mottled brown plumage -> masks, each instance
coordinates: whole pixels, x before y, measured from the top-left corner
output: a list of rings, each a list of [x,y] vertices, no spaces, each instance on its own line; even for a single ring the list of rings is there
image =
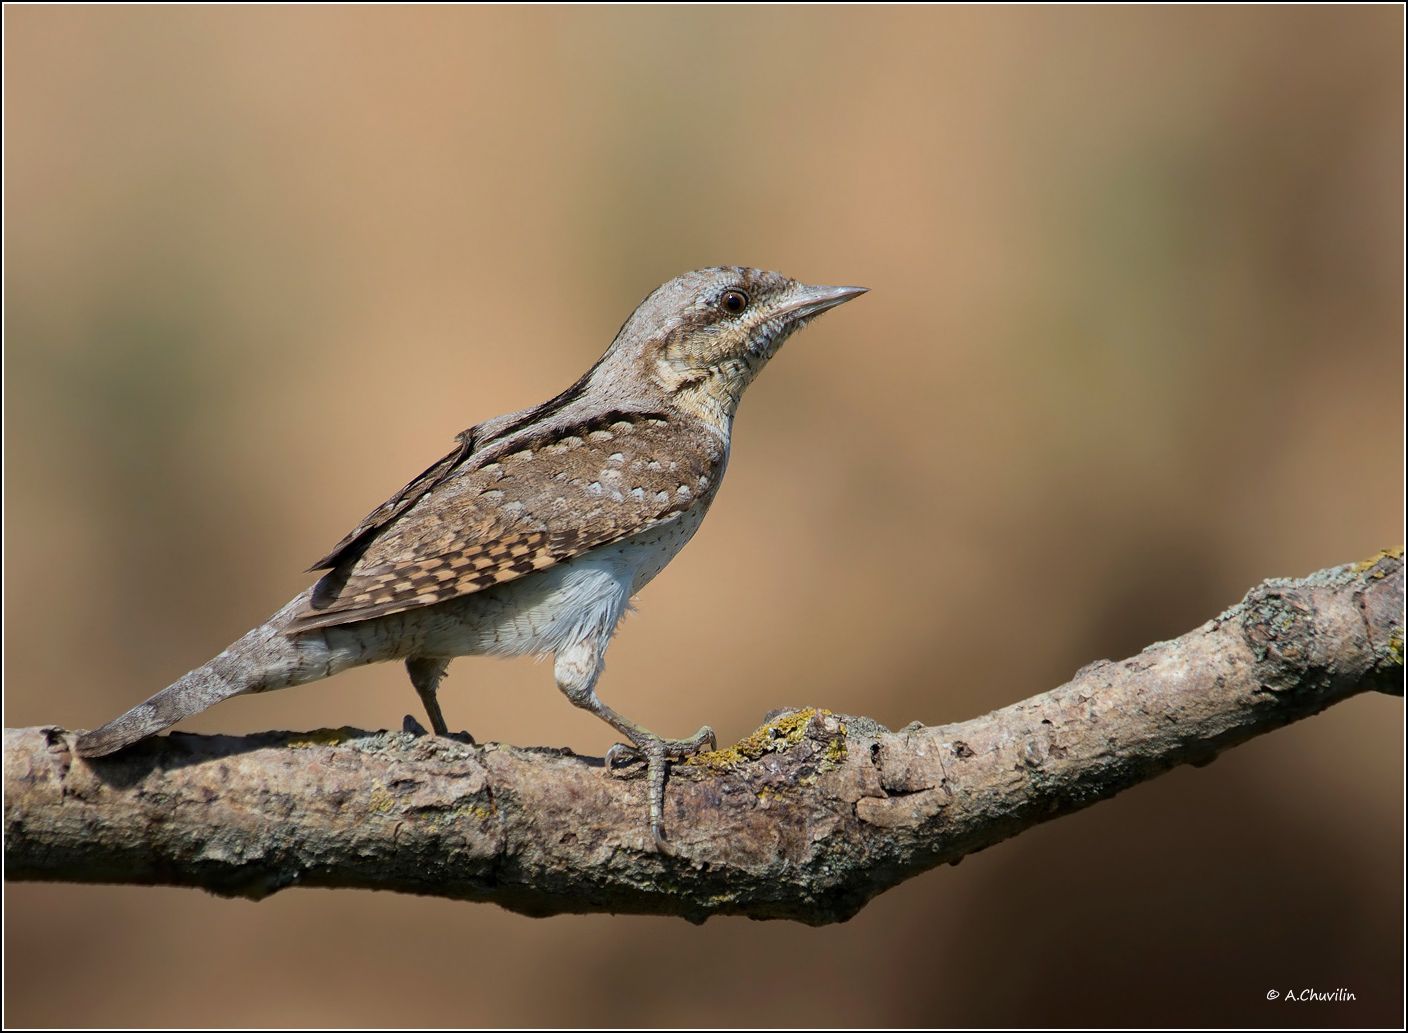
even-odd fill
[[[692,506],[709,504],[727,459],[721,439],[686,416],[615,412],[608,417],[560,428],[535,440],[532,446],[495,459],[492,452],[474,457],[454,452],[375,510],[321,564],[333,566],[289,625],[289,633],[372,618],[467,595],[547,568],[602,545],[617,542],[673,519]],[[472,441],[473,429],[459,436]]]
[[[620,329],[607,352],[575,384],[539,406],[485,421],[459,434],[456,447],[368,515],[311,569],[327,571],[318,582],[218,656],[118,718],[77,740],[80,756],[103,756],[234,695],[304,683],[364,663],[401,659],[438,735],[448,733],[436,692],[452,658],[468,655],[553,654],[557,685],[572,702],[606,720],[632,743],[612,748],[607,767],[622,757],[647,761],[651,840],[663,851],[662,796],[667,763],[713,744],[708,727],[686,740],[663,739],[613,711],[595,694],[607,644],[632,598],[690,539],[714,498],[727,463],[733,418],[743,392],[790,334],[821,312],[858,296],[864,289],[807,286],[770,271],[720,266],[685,274],[652,291]]]

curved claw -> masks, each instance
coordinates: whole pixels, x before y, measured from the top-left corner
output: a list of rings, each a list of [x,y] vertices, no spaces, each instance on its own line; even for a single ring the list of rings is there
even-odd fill
[[[614,777],[635,777],[640,771],[632,771],[630,776],[618,774],[619,768],[644,760],[649,804],[649,824],[655,850],[668,856],[678,856],[678,850],[665,837],[663,827],[663,797],[669,762],[675,760],[681,760],[707,750],[717,749],[717,738],[712,728],[706,725],[687,740],[668,740],[646,733],[632,737],[633,745],[618,743],[610,747],[605,756],[605,766],[608,773]]]
[[[621,770],[644,759],[643,754],[637,748],[621,743],[611,745],[604,758],[606,771],[613,777],[621,778],[636,777],[641,773],[637,770],[625,771]]]
[[[663,829],[663,798],[669,757],[662,741],[648,745],[644,750],[647,762],[647,782],[649,798],[649,819],[652,836],[656,849],[669,855],[674,855],[674,848],[666,842]]]
[[[663,829],[657,828],[652,828],[653,840],[653,844],[656,852],[672,857],[680,856],[678,849],[665,838],[663,833]]]

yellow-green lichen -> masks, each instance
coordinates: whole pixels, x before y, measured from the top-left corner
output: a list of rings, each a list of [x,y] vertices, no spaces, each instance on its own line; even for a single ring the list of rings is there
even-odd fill
[[[1400,668],[1404,666],[1404,635],[1403,630],[1401,626],[1391,638],[1389,644],[1389,658],[1394,665]]]
[[[368,803],[368,809],[373,813],[385,814],[390,812],[395,807],[395,797],[385,786],[378,782],[372,789]]]
[[[845,740],[847,733],[845,723],[839,723],[839,734],[828,743],[822,758],[821,770],[825,771],[830,770],[842,762],[848,753]]]
[[[759,728],[753,733],[733,746],[696,755],[687,759],[686,764],[724,772],[746,762],[757,760],[766,754],[784,751],[800,743],[805,736],[807,727],[814,717],[835,718],[830,710],[809,708],[786,713]],[[837,720],[837,734],[826,744],[822,769],[828,769],[845,756],[845,725]]]
[[[495,815],[496,811],[493,806],[480,803],[458,805],[449,809],[426,812],[408,811],[406,817],[427,821],[433,827],[441,829],[451,829],[464,826],[469,821],[488,823]]]
[[[495,812],[494,808],[480,804],[476,804],[456,809],[462,814],[466,816],[471,817],[481,822],[487,822],[494,816]]]
[[[306,749],[318,746],[329,746],[338,745],[359,734],[359,730],[346,726],[338,728],[323,728],[304,733],[297,738],[291,738],[287,743],[288,748],[295,749]]]
[[[1400,546],[1395,548],[1382,550],[1373,556],[1361,561],[1353,566],[1353,572],[1358,573],[1363,573],[1372,569],[1382,560],[1386,558],[1402,559],[1404,554],[1404,547]],[[1376,570],[1370,575],[1377,579],[1383,578],[1387,573],[1382,570]]]

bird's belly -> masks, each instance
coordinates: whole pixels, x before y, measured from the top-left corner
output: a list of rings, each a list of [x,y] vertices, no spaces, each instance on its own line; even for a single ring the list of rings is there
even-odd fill
[[[661,571],[691,537],[702,519],[704,506],[698,506],[668,524],[590,552],[550,568],[471,595],[427,608],[421,655],[432,656],[547,654],[596,634],[609,636],[626,609],[630,598]]]

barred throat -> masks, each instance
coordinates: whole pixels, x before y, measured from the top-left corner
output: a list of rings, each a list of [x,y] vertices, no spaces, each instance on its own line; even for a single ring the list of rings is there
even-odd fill
[[[773,319],[756,326],[739,351],[716,361],[711,366],[687,371],[681,374],[672,394],[674,404],[694,418],[708,425],[727,443],[731,434],[732,423],[745,392],[790,336],[809,322],[813,316],[795,320]]]

